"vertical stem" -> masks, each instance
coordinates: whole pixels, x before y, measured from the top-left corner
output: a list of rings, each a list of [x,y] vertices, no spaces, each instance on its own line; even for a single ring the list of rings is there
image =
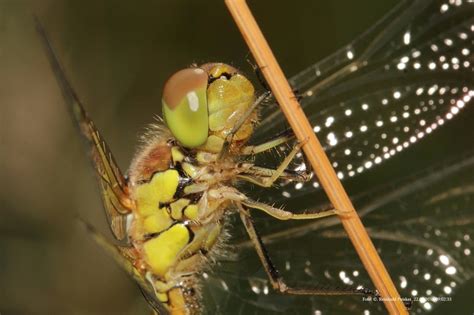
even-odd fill
[[[281,108],[299,141],[305,142],[303,149],[329,199],[335,208],[344,211],[344,215],[340,219],[364,266],[384,301],[386,307],[390,314],[408,314],[406,309],[387,271],[351,202],[314,132],[273,54],[245,1],[246,0],[225,0],[226,4],[252,53]]]

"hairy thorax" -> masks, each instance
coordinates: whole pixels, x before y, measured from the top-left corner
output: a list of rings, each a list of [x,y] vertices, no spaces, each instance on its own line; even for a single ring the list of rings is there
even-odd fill
[[[163,127],[159,127],[159,131],[152,137],[153,141],[145,144],[132,164],[129,183],[132,197],[135,203],[135,210],[130,216],[128,227],[133,246],[142,259],[136,262],[138,269],[142,271],[154,287],[161,302],[167,303],[172,310],[173,295],[178,287],[187,306],[197,303],[199,296],[196,274],[212,261],[226,237],[222,237],[226,211],[238,192],[233,186],[238,174],[248,167],[246,163],[237,162],[233,156],[219,158],[219,154],[199,149],[187,150],[176,144]],[[184,292],[187,287],[193,287],[192,293]],[[186,283],[192,283],[192,285],[182,285]]]

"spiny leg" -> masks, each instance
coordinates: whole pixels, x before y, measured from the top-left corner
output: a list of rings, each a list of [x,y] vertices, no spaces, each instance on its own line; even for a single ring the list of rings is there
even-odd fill
[[[240,212],[240,217],[253,244],[268,277],[274,289],[282,294],[297,295],[364,295],[375,296],[377,294],[368,289],[344,288],[331,289],[327,288],[307,288],[291,287],[287,285],[284,279],[280,275],[277,269],[271,260],[270,256],[253,224],[250,214],[241,204],[238,204]]]
[[[260,153],[271,149],[277,147],[277,146],[287,142],[295,137],[293,131],[290,129],[286,129],[281,133],[274,137],[268,140],[263,143],[256,145],[252,145],[246,146],[242,149],[241,154],[244,155],[252,155]]]
[[[219,157],[220,158],[228,153],[228,150],[229,146],[232,142],[234,135],[238,132],[241,127],[254,111],[257,107],[259,105],[272,94],[268,91],[258,97],[255,101],[240,118],[234,126],[233,128],[227,136],[222,147]]]
[[[261,202],[255,201],[249,198],[246,198],[240,202],[250,208],[263,211],[273,217],[279,220],[305,220],[316,219],[338,214],[345,213],[339,210],[333,209],[321,211],[313,211],[302,213],[293,213],[289,211],[283,210]]]
[[[286,156],[276,170],[272,170],[270,177],[263,177],[253,176],[250,181],[260,186],[265,187],[271,187],[276,180],[282,176],[288,166],[294,158],[299,151],[302,145],[301,143],[297,143],[293,148],[291,152]],[[260,169],[263,170],[263,168]]]
[[[239,204],[242,204],[249,208],[263,211],[275,218],[281,220],[301,220],[316,219],[336,214],[340,214],[345,212],[334,209],[319,211],[314,211],[303,213],[293,213],[282,209],[276,208],[267,204],[252,200],[242,193],[233,187],[229,186],[222,186],[216,189],[211,189],[208,191],[209,197],[217,200],[220,199],[224,199],[233,201]]]
[[[243,173],[236,176],[239,178],[257,185],[262,186],[262,180],[273,176],[277,172],[275,169],[271,169],[262,167],[252,166],[247,170]],[[300,182],[307,182],[310,178],[310,173],[291,170],[286,169],[280,174],[278,178],[288,180]]]
[[[239,176],[243,179],[258,185],[262,186],[262,180],[254,178],[257,177],[268,177],[276,178],[286,179],[304,182],[309,180],[311,176],[311,172],[306,171],[295,171],[286,169],[278,176],[277,170],[255,166],[252,166],[250,170],[246,171],[244,175]],[[290,129],[286,129],[286,130],[269,140],[263,143],[244,147],[241,152],[242,155],[254,155],[269,150],[289,141],[295,138],[293,131]],[[264,187],[272,186],[264,182]],[[309,164],[306,161],[304,154],[305,165]],[[287,159],[291,162],[291,157]],[[270,179],[266,179],[265,181],[270,181]],[[299,150],[295,149],[296,153]],[[285,164],[285,161],[281,162]]]

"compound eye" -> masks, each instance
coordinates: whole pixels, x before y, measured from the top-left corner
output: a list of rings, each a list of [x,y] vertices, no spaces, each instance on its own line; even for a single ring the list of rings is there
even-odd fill
[[[174,137],[186,148],[193,148],[201,145],[206,142],[208,135],[208,118],[207,95],[208,74],[203,69],[197,68],[188,68],[179,71],[170,77],[164,86],[162,102],[164,118]]]

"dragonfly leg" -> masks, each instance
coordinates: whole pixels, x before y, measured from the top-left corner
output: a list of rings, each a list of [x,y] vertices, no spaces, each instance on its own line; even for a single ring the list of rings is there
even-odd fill
[[[210,198],[215,200],[220,199],[232,201],[250,208],[260,210],[279,220],[301,220],[316,219],[343,213],[345,212],[334,209],[319,211],[310,211],[303,213],[292,213],[292,212],[277,208],[267,204],[252,200],[242,193],[233,187],[223,186],[216,189],[211,189],[208,194]]]
[[[251,168],[245,171],[245,173],[237,175],[239,178],[257,185],[267,187],[266,185],[262,184],[262,179],[271,178],[277,171],[274,169],[265,168],[261,167],[253,166]],[[310,178],[310,173],[291,170],[286,169],[280,174],[278,178],[288,180],[300,182],[307,182]]]
[[[316,219],[338,214],[345,213],[336,209],[332,209],[321,211],[313,211],[302,213],[294,213],[278,208],[272,206],[264,203],[252,200],[250,198],[246,198],[240,202],[249,208],[260,210],[279,220],[301,220]]]
[[[271,187],[278,178],[283,177],[288,177],[288,171],[285,175],[285,170],[294,158],[299,151],[303,143],[297,143],[293,148],[291,152],[287,155],[278,167],[278,168],[274,170],[254,167],[253,175],[249,174],[250,176],[245,177],[245,174],[239,177],[246,179],[260,186],[267,187]],[[304,178],[299,178],[304,181],[308,176],[304,175],[300,175]],[[258,173],[262,174],[267,171],[267,177],[264,175],[258,175]]]
[[[193,183],[195,184],[191,184],[185,187],[184,190],[185,195],[188,195],[202,192],[208,189],[209,187],[209,185],[204,183]]]
[[[246,155],[252,155],[260,153],[269,150],[289,141],[295,137],[291,129],[287,129],[275,137],[274,137],[263,143],[256,145],[252,145],[246,146],[242,149],[241,154]]]
[[[329,288],[305,287],[303,288],[288,286],[272,261],[269,254],[258,233],[256,230],[249,212],[240,204],[238,205],[240,212],[240,217],[253,244],[268,277],[274,289],[281,294],[298,295],[361,295],[376,296],[376,293],[368,289],[361,288],[363,289],[349,287],[345,288],[335,288],[333,289]]]

